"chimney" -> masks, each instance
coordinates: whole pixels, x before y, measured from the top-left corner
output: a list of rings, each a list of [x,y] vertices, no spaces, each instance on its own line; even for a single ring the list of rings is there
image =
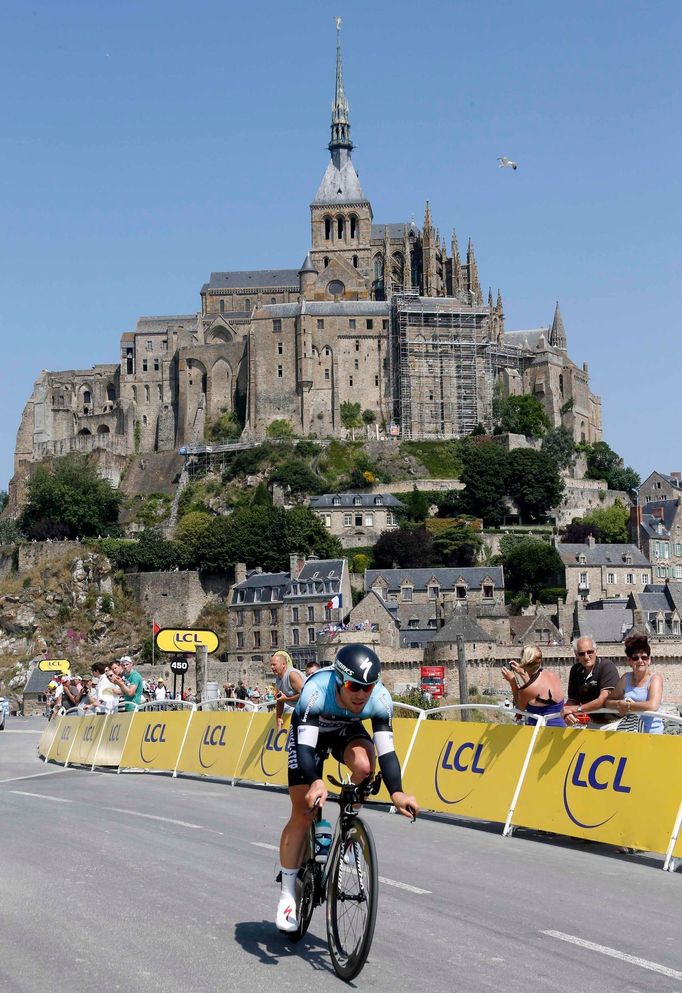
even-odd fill
[[[664,517],[664,511],[662,507],[654,507],[651,511],[652,516],[662,521]]]
[[[596,542],[593,534],[589,534],[587,537],[587,543],[590,548],[592,548],[595,546]]]
[[[678,482],[682,482],[682,472],[678,471],[671,471],[670,473],[670,477]]]
[[[305,554],[301,553],[290,553],[290,574],[291,580],[296,580],[299,576],[306,562]]]
[[[245,581],[247,577],[246,572],[246,564],[242,562],[237,562],[234,567],[235,575],[235,586]]]

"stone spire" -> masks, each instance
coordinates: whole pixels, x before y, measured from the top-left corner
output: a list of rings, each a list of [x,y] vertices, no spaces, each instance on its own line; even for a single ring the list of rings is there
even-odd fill
[[[404,272],[403,277],[403,289],[408,290],[412,288],[412,280],[411,282],[412,267],[410,243],[407,226],[406,228],[405,226],[403,238],[403,256],[404,260],[403,267]]]
[[[467,250],[468,286],[470,300],[469,302],[481,305],[483,301],[482,295],[472,241],[469,239]]]
[[[503,311],[503,304],[501,290],[498,288],[496,307],[499,314],[502,315]]]
[[[553,321],[549,331],[548,343],[553,346],[563,350],[567,349],[566,335],[558,301],[557,300]]]
[[[331,137],[329,148],[333,159],[335,150],[345,149],[349,154],[352,150],[353,146],[350,136],[349,105],[344,90],[342,67],[342,56],[340,34],[342,19],[336,16],[337,45],[336,50],[336,72],[335,95],[332,106]]]
[[[461,262],[456,235],[453,228],[451,243],[452,269],[452,290],[453,296],[457,296],[463,291],[463,278]]]
[[[392,293],[392,262],[391,245],[389,235],[388,227],[384,224],[384,237],[383,241],[384,263],[384,295],[385,299],[389,299]]]
[[[492,288],[490,287],[489,286],[488,301],[488,305],[489,311],[493,311],[494,307],[493,302]]]

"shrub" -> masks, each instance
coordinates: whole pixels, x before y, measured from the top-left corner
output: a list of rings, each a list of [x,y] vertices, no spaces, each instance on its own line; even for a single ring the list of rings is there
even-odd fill
[[[293,437],[294,432],[290,420],[282,418],[273,420],[267,427],[266,434],[268,438],[277,439],[287,439]]]

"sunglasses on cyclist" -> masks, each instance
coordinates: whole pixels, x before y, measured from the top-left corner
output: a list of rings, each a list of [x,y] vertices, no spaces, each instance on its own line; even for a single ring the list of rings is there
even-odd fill
[[[344,688],[348,691],[353,692],[363,692],[370,693],[377,684],[376,681],[371,683],[365,684],[360,683],[350,680],[336,680],[339,686]]]

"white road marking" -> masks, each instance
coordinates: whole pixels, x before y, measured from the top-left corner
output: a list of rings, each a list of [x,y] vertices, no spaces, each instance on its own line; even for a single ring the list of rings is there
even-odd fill
[[[17,733],[20,734],[33,734],[42,735],[43,732],[39,730],[21,729],[11,729],[5,728],[4,733],[9,734]]]
[[[403,882],[390,879],[379,875],[379,880],[382,884],[406,890],[419,895],[427,895],[432,892]],[[251,842],[251,845],[273,851],[279,851],[278,846],[270,844],[257,842]]]
[[[682,980],[682,972],[675,970],[636,956],[571,935],[556,930],[547,930],[540,933],[605,955],[675,979]]]
[[[63,798],[24,791],[15,790],[11,790],[7,793],[50,800],[55,802],[72,803],[72,800]]]
[[[223,832],[213,830],[200,825],[189,822],[141,812],[123,808],[107,807],[103,809],[130,815],[176,825],[219,835],[223,836]]]
[[[0,780],[0,784],[22,781],[35,778],[41,778],[59,773],[70,772],[73,770],[66,768],[61,768],[49,772],[45,772],[16,777]]]

